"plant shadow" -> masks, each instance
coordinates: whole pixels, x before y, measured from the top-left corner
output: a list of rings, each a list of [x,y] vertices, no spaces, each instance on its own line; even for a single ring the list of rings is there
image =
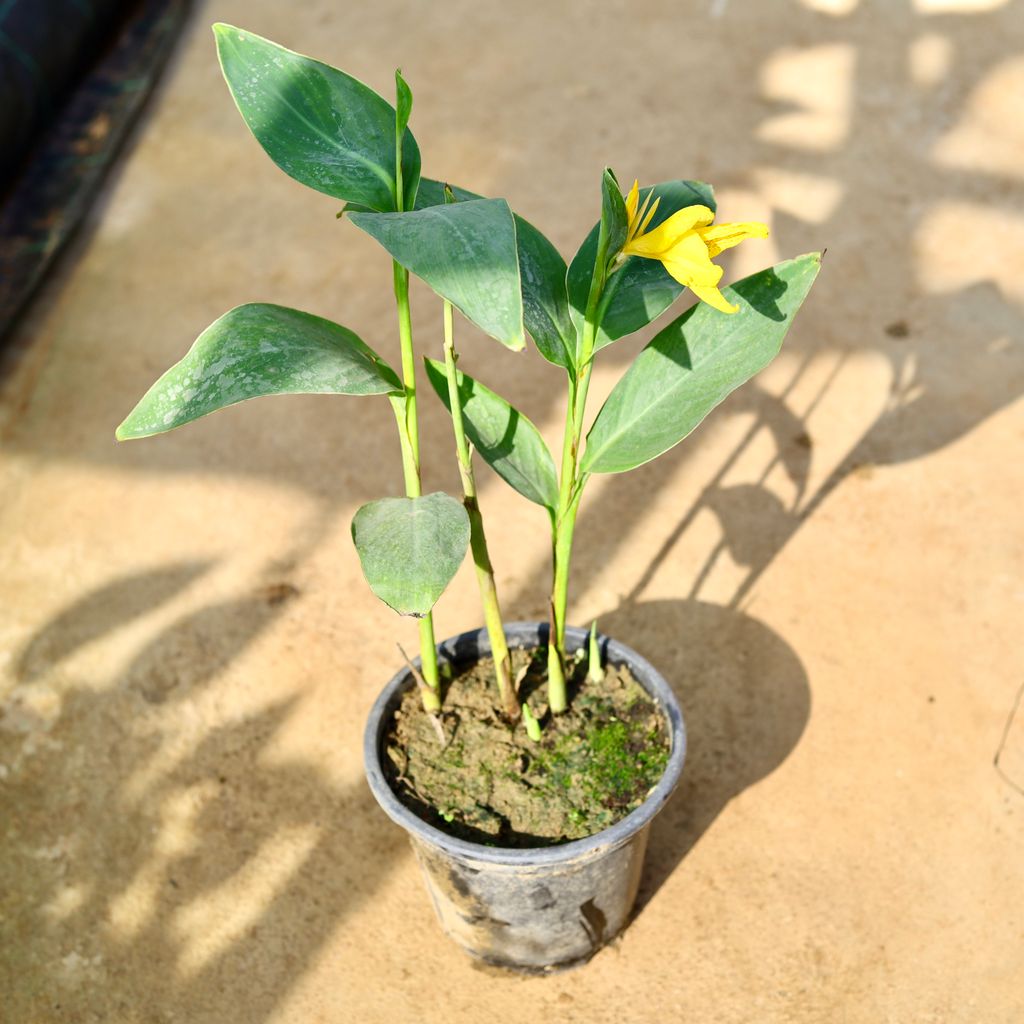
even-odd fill
[[[733,798],[777,769],[797,746],[810,715],[811,697],[807,674],[797,654],[779,635],[745,612],[696,600],[654,600],[625,604],[599,617],[603,628],[612,636],[622,637],[655,662],[679,697],[687,732],[687,756],[679,788],[653,823],[635,914],[641,912]]]

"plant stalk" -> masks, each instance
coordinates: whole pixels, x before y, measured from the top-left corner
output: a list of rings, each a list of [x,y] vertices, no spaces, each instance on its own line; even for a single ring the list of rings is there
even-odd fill
[[[585,314],[581,343],[577,356],[577,372],[575,381],[570,380],[559,482],[559,500],[553,526],[553,577],[551,601],[551,633],[548,650],[548,694],[550,711],[555,714],[563,713],[568,707],[565,673],[566,663],[565,638],[569,575],[574,531],[580,500],[588,476],[578,474],[578,462],[597,328],[600,318],[599,309],[606,276],[605,269],[606,246],[600,243]]]
[[[457,355],[454,346],[453,306],[450,302],[444,301],[444,358],[457,458],[464,496],[464,503],[471,526],[470,542],[485,621],[495,665],[495,674],[501,706],[511,721],[518,719],[520,711],[511,674],[511,662],[504,631],[493,571],[489,555],[481,512],[479,506],[472,463],[472,452],[465,433],[461,402],[458,388]]]
[[[393,261],[394,288],[398,313],[404,396],[393,401],[401,442],[406,493],[408,497],[417,498],[422,494],[420,471],[415,372],[409,292],[409,273],[397,261]],[[440,684],[432,612],[419,619],[420,649],[423,678],[426,686],[420,688],[425,710],[434,714],[440,710]]]

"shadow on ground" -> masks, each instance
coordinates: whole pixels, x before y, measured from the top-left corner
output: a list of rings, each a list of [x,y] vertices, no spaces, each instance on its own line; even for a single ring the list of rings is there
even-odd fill
[[[680,787],[654,822],[637,907],[640,913],[726,806],[738,794],[776,769],[797,745],[807,722],[812,701],[806,673],[795,651],[768,627],[742,612],[694,600],[682,601],[662,600],[626,604],[599,617],[603,629],[611,636],[628,637],[630,645],[649,653],[672,686],[682,706],[688,741],[687,757]]]
[[[281,585],[206,607],[171,623],[111,681],[98,687],[71,681],[47,686],[74,650],[162,604],[205,570],[202,564],[167,566],[114,581],[67,608],[33,637],[17,661],[21,683],[0,709],[0,761],[7,777],[0,794],[0,918],[5,934],[0,970],[5,1022],[87,1019],[100,991],[116,991],[122,1010],[134,1020],[142,1007],[157,1020],[261,1021],[267,1018],[346,916],[372,895],[405,848],[403,837],[380,821],[362,780],[339,788],[317,764],[274,757],[270,751],[300,699],[296,696],[210,727],[201,703],[210,684],[286,607],[294,592]]]

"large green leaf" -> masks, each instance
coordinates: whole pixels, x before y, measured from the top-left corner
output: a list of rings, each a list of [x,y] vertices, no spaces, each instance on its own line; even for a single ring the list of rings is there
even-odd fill
[[[566,286],[566,263],[554,246],[540,231],[518,214],[514,214],[522,291],[524,324],[544,358],[555,364],[571,370],[574,362],[577,334],[570,316]],[[421,182],[416,202],[417,210],[444,204],[444,183],[425,178]],[[478,194],[450,185],[457,199],[463,201],[481,198]]]
[[[224,24],[215,24],[214,29],[222,70],[240,113],[271,159],[292,178],[322,193],[382,211],[397,210],[395,174],[396,108],[360,81],[331,66],[296,53],[252,33]],[[411,132],[405,131],[402,144],[402,164],[406,209],[413,205],[420,173],[419,149]]]
[[[606,285],[607,306],[595,342],[595,351],[642,328],[662,314],[682,292],[684,288],[670,276],[660,261],[630,256],[611,274]],[[660,200],[657,211],[647,230],[652,229],[679,210],[692,205],[704,205],[714,211],[716,207],[712,187],[702,182],[675,180],[639,190],[641,205],[652,190],[656,199]],[[567,281],[571,313],[577,328],[581,330],[597,251],[600,223],[594,225],[569,267]]]
[[[722,313],[701,301],[666,327],[646,346],[610,394],[590,430],[581,466],[584,473],[619,473],[644,464],[676,445],[726,396],[768,364],[776,354],[819,269],[821,255],[814,253],[778,264],[722,290],[740,309],[733,315]]]
[[[558,502],[558,485],[554,463],[546,444],[534,424],[499,396],[468,375],[459,372],[457,376],[459,397],[467,437],[488,464],[512,487],[529,500],[554,510]],[[445,364],[428,358],[425,362],[428,379],[450,413],[451,407]]]
[[[115,433],[120,441],[161,433],[238,402],[264,395],[322,393],[365,395],[401,391],[402,385],[393,370],[350,330],[328,320],[290,308],[258,302],[237,307],[218,319],[199,336],[186,355],[153,385]]]
[[[392,257],[450,302],[482,330],[515,351],[524,347],[523,309],[514,219],[506,201],[501,199],[482,199],[430,207],[405,213],[352,213],[349,220],[380,242]]]
[[[400,614],[420,617],[428,613],[444,591],[464,559],[470,538],[469,518],[462,504],[446,494],[439,492],[415,498],[389,498],[371,502],[358,510],[352,522],[352,534],[364,574],[374,594]]]
[[[577,332],[570,315],[566,285],[567,268],[564,260],[552,243],[536,228],[518,214],[515,218],[523,301],[524,323],[542,356],[550,362],[574,372]]]

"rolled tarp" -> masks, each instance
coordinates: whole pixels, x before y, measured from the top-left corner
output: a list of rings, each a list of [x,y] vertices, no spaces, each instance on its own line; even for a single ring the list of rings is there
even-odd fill
[[[37,135],[51,123],[79,79],[103,53],[107,43],[126,14],[136,5],[130,0],[0,0],[0,187],[5,186],[18,171]]]

